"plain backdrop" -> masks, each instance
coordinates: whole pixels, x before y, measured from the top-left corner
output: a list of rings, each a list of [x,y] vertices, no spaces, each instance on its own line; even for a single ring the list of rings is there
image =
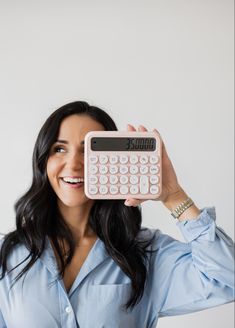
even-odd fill
[[[131,0],[37,1],[0,1],[0,154],[1,189],[0,206],[1,210],[0,231],[6,233],[15,227],[14,214],[14,203],[28,188],[32,178],[31,165],[32,152],[38,132],[45,120],[55,109],[68,102],[76,100],[85,100],[106,110],[115,120],[120,130],[125,130],[128,123],[135,125],[143,124],[150,130],[157,128],[161,134],[182,186],[199,207],[216,206],[217,222],[233,239],[234,223],[233,127],[234,47],[234,5],[232,0]],[[226,305],[189,315],[159,319],[158,328],[204,327],[209,328],[234,327],[233,304]],[[178,239],[183,240],[168,210],[159,202],[149,201],[143,204],[143,225],[160,229]]]

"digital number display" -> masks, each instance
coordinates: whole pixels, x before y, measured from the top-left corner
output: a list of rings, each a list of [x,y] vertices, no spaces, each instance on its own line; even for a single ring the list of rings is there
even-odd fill
[[[154,138],[147,138],[149,137],[143,138],[144,137],[129,138],[119,137],[121,138],[107,137],[93,137],[91,140],[91,149],[94,151],[155,151],[156,147],[156,139]]]

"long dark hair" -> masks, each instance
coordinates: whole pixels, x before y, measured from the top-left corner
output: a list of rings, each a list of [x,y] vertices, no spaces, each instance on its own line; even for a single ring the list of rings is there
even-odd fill
[[[22,263],[30,258],[29,262],[16,277],[14,283],[18,281],[33,265],[43,252],[46,244],[46,236],[50,237],[57,252],[60,260],[61,268],[59,275],[63,277],[66,267],[70,262],[73,256],[75,249],[75,243],[70,230],[58,209],[56,196],[49,182],[46,171],[46,166],[50,151],[58,136],[60,125],[63,119],[73,114],[86,115],[103,125],[104,129],[109,131],[117,130],[116,125],[110,116],[103,110],[99,108],[82,101],[77,101],[62,106],[51,114],[42,127],[36,141],[33,153],[33,175],[32,184],[28,191],[15,203],[16,221],[16,229],[5,235],[0,252],[0,269],[2,266],[2,272],[0,279],[3,279],[8,270],[7,267],[7,258],[10,253],[17,244],[23,244],[29,251],[29,255],[20,263],[9,271],[13,270]],[[94,203],[89,215],[89,224],[98,237],[104,242],[106,249],[109,254],[131,280],[132,284],[132,290],[129,301],[125,304],[126,309],[134,307],[141,300],[147,280],[148,266],[148,258],[147,253],[152,251],[146,250],[153,240],[137,238],[141,228],[142,219],[140,207],[129,207],[125,206],[123,200],[99,200]],[[68,255],[66,259],[64,256],[64,248],[59,244],[58,239],[65,240],[68,247]]]

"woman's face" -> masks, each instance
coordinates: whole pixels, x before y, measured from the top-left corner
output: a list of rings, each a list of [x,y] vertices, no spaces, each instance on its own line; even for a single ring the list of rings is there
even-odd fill
[[[105,127],[88,116],[75,114],[65,118],[61,124],[57,140],[50,150],[50,155],[47,162],[47,173],[49,181],[58,198],[59,205],[70,207],[75,207],[80,206],[89,201],[84,192],[84,136],[90,131],[103,131]],[[68,182],[69,178],[83,179],[75,185]]]

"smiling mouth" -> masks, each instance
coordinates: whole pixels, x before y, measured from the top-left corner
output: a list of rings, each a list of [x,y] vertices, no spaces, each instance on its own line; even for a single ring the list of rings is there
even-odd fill
[[[62,183],[70,187],[77,188],[78,188],[84,185],[84,178],[71,178],[65,177],[67,178],[63,177],[65,178],[61,178],[59,179],[63,182]]]

